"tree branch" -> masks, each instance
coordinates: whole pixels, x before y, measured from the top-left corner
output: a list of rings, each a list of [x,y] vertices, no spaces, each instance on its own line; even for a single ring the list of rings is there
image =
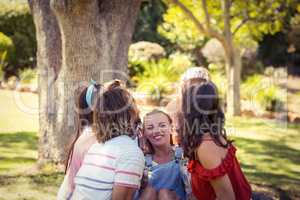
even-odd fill
[[[224,22],[224,30],[225,40],[226,46],[224,46],[224,49],[228,59],[229,58],[232,59],[228,62],[233,63],[233,58],[230,57],[230,54],[232,54],[233,45],[232,40],[232,36],[230,20],[231,19],[230,14],[230,7],[231,5],[229,0],[223,0],[222,3],[223,12]]]
[[[207,8],[207,4],[206,0],[202,0],[202,7],[205,14],[206,24],[208,31],[210,28],[211,23],[210,20],[210,16]]]
[[[244,18],[235,29],[232,34],[233,35],[235,35],[241,27],[249,21],[249,18]]]
[[[211,28],[207,29],[203,25],[195,16],[185,5],[178,0],[171,0],[174,4],[180,7],[184,13],[186,15],[193,21],[199,31],[205,35],[208,36],[215,38],[221,42],[223,46],[227,47],[226,41],[224,36]]]
[[[174,4],[181,8],[185,15],[186,15],[193,21],[196,26],[200,31],[201,32],[206,35],[208,34],[207,30],[205,29],[203,25],[195,16],[185,5],[178,0],[171,0]]]

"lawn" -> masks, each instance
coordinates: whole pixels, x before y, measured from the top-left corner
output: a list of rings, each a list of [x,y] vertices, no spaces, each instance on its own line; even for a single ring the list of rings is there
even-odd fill
[[[50,165],[46,166],[42,169],[37,170],[34,165],[37,159],[37,146],[38,114],[34,111],[37,107],[37,95],[31,94],[21,93],[20,97],[22,100],[23,107],[19,108],[20,104],[16,102],[14,92],[0,90],[1,115],[0,116],[0,199],[11,200],[21,199],[24,200],[48,200],[55,199],[55,195],[63,177],[62,173],[57,171],[54,167]],[[238,149],[238,156],[243,168],[255,191],[259,191],[273,196],[274,199],[300,199],[300,126],[290,125],[279,122],[256,118],[242,118],[231,118],[227,120],[227,131],[229,136],[234,139]]]

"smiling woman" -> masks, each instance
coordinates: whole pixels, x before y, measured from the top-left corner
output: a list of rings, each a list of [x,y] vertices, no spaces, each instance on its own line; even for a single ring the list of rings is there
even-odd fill
[[[146,114],[145,118],[144,119],[144,135],[147,139],[150,142],[148,143],[150,148],[151,154],[155,154],[155,148],[167,148],[171,149],[171,145],[173,145],[172,136],[171,138],[172,130],[172,120],[169,115],[159,110],[154,110],[151,112]]]
[[[146,167],[142,189],[139,192],[139,199],[148,200],[153,198],[158,199],[186,199],[186,193],[185,189],[184,180],[186,176],[181,169],[181,164],[183,164],[182,159],[181,149],[177,147],[173,150],[171,135],[173,130],[172,125],[172,121],[169,115],[159,110],[155,110],[151,112],[146,114],[144,118],[144,130],[143,134],[149,146],[149,151],[146,155]]]

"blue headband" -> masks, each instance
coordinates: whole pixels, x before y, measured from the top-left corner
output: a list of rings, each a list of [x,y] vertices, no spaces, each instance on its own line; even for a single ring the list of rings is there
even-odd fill
[[[92,108],[92,103],[93,93],[95,86],[96,82],[95,81],[91,79],[89,87],[87,88],[86,97],[85,96],[86,100],[87,104],[88,104],[89,108]]]

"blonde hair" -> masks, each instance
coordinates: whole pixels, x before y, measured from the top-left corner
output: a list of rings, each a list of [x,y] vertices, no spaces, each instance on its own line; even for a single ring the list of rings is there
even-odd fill
[[[107,86],[107,90],[98,96],[96,106],[94,113],[94,124],[93,129],[99,142],[105,142],[113,138],[118,136],[123,135],[133,136],[135,128],[131,125],[139,120],[139,112],[137,108],[134,100],[132,96],[122,84],[122,82],[118,80],[115,80]]]

